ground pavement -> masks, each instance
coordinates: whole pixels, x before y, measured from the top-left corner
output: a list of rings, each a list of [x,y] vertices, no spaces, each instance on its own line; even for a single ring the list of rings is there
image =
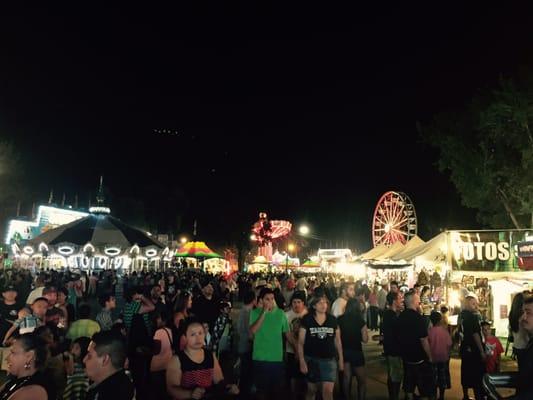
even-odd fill
[[[387,379],[385,359],[381,356],[382,348],[378,343],[370,340],[368,344],[365,344],[363,348],[365,355],[367,371],[367,384],[368,388],[367,395],[368,400],[383,400],[388,399],[387,388]],[[461,362],[459,358],[453,357],[450,363],[451,382],[452,388],[446,391],[445,398],[451,400],[462,400],[462,388],[460,384],[460,370]],[[517,371],[516,362],[509,357],[503,357],[502,362],[502,371]],[[513,392],[502,392],[502,394],[510,394]],[[470,393],[470,397],[473,397],[473,393]],[[505,342],[503,344],[505,349]]]

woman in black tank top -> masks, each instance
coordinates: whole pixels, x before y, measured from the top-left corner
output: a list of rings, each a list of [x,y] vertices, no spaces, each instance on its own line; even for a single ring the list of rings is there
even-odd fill
[[[47,351],[46,344],[43,339],[33,333],[29,333],[23,335],[14,342],[7,357],[8,365],[8,371],[12,378],[7,381],[0,389],[0,400],[10,400],[16,392],[18,400],[46,400],[55,398],[51,391],[48,383],[49,381],[41,371],[46,361],[47,355]]]
[[[185,326],[184,331],[187,342],[184,350],[177,353],[171,360],[166,370],[167,391],[170,396],[175,399],[189,399],[193,398],[200,399],[208,398],[219,399],[223,399],[226,394],[235,395],[239,394],[238,389],[235,385],[226,385],[223,377],[221,368],[215,355],[204,348],[205,342],[205,332],[201,323],[195,319],[187,319],[182,322]],[[218,393],[218,389],[222,389],[222,393]]]

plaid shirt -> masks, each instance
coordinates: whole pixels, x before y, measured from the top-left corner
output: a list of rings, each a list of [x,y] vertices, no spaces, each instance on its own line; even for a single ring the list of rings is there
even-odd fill
[[[16,320],[13,324],[18,328],[19,328],[19,333],[21,334],[33,332],[36,328],[43,325],[43,323],[40,318],[37,317],[33,315],[29,315],[21,319]]]

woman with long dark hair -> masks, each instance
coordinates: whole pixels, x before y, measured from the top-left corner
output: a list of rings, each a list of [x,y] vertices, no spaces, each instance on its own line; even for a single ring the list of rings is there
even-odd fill
[[[181,325],[182,321],[186,319],[191,315],[190,311],[192,307],[192,294],[188,292],[182,292],[177,299],[174,311],[172,328],[173,336],[174,340],[173,341],[178,350],[183,350],[186,342],[184,336],[184,331]]]
[[[43,371],[48,355],[47,345],[41,337],[34,333],[27,333],[14,340],[7,357],[8,367],[8,372],[11,377],[0,389],[0,400],[6,400],[14,398],[18,400],[46,400],[55,398],[55,392],[46,378],[42,371]]]
[[[523,360],[523,356],[528,345],[529,337],[527,333],[520,325],[519,321],[523,311],[522,311],[525,298],[530,295],[530,292],[524,292],[520,293],[517,293],[513,299],[508,318],[509,322],[509,330],[513,340],[513,352],[516,356],[519,370]]]
[[[344,314],[338,318],[338,323],[340,328],[344,360],[343,387],[346,399],[350,399],[352,379],[355,375],[357,382],[357,400],[364,400],[366,397],[366,380],[365,361],[361,343],[368,343],[368,330],[361,311],[359,299],[349,299],[346,306]]]
[[[308,314],[302,318],[298,339],[298,353],[301,373],[305,375],[308,383],[306,397],[309,400],[315,399],[318,384],[320,385],[323,400],[332,400],[334,384],[337,377],[337,367],[341,372],[344,367],[341,339],[341,333],[335,317],[328,313],[329,300],[323,292],[311,299]]]

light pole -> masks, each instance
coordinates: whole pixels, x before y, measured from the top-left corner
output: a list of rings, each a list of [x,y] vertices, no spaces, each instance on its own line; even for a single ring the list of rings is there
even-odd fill
[[[295,245],[291,243],[289,243],[287,247],[286,258],[286,273],[288,272],[288,268],[289,254],[290,252],[294,251],[295,247]]]

